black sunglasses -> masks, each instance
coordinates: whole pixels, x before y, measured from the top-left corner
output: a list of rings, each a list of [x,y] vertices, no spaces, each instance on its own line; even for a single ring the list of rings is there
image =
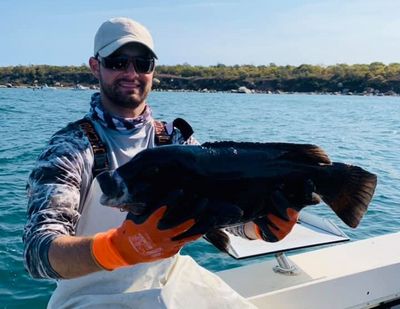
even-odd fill
[[[154,70],[155,64],[155,58],[135,57],[122,56],[108,57],[97,57],[97,58],[103,67],[116,71],[120,71],[128,69],[130,63],[132,63],[136,72],[140,74],[146,74],[150,73]]]

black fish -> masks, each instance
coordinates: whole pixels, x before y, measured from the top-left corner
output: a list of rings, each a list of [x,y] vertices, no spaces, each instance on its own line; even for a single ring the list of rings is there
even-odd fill
[[[298,201],[302,201],[295,211],[299,211],[307,205],[315,204],[316,194],[348,225],[354,228],[358,225],[374,193],[378,177],[358,167],[341,163],[332,163],[326,153],[316,145],[281,143],[216,142],[204,144],[200,146],[183,146],[175,145],[158,147],[142,151],[130,161],[113,172],[100,174],[98,178],[103,194],[101,201],[104,205],[126,208],[130,211],[128,217],[137,222],[141,222],[156,209],[162,205],[168,205],[168,211],[160,223],[160,228],[167,228],[193,217],[198,223],[182,236],[200,233],[209,233],[211,238],[216,229],[263,218],[272,214],[288,220],[289,205],[277,205],[271,202],[273,193],[279,190],[294,204]],[[311,192],[315,193],[311,196],[304,197],[304,186],[312,184]],[[271,237],[270,241],[277,241]]]

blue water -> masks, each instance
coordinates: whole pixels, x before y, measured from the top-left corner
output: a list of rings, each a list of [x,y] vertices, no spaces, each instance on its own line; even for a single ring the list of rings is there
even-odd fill
[[[353,230],[343,225],[325,205],[316,206],[312,211],[332,219],[354,240],[364,239],[369,237],[400,231],[400,97],[319,96],[315,95],[246,95],[222,93],[209,93],[162,92],[151,94],[149,101],[157,118],[167,120],[182,117],[189,121],[195,129],[197,138],[202,142],[215,140],[278,141],[318,144],[328,152],[332,160],[358,165],[378,175],[379,181],[376,193],[367,214],[358,228]],[[51,134],[68,122],[78,119],[87,111],[90,91],[55,90],[51,91],[33,91],[29,89],[0,89],[0,119],[2,127],[0,137],[0,308],[44,308],[55,284],[50,281],[30,279],[23,268],[21,236],[26,214],[25,182],[36,158]],[[201,240],[184,249],[184,253],[192,255],[200,264],[213,271],[239,266],[248,263],[255,263],[268,257],[237,261],[219,252],[205,241]]]

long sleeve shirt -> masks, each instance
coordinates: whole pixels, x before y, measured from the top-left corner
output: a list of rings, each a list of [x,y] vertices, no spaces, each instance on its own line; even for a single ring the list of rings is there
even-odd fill
[[[29,177],[27,185],[28,201],[27,213],[28,217],[23,236],[24,248],[24,259],[25,267],[33,278],[61,278],[52,268],[48,258],[48,250],[53,239],[63,235],[73,236],[81,213],[84,202],[92,181],[92,171],[94,156],[89,140],[80,127],[75,123],[71,123],[53,135],[46,147],[40,155]],[[146,124],[143,128],[122,133],[102,126],[94,121],[95,127],[102,138],[108,146],[108,155],[113,169],[132,158],[134,153],[149,147],[154,147],[154,136],[155,132],[151,123]],[[175,129],[172,134],[172,142],[176,144],[199,144],[193,137],[185,141],[179,131]]]

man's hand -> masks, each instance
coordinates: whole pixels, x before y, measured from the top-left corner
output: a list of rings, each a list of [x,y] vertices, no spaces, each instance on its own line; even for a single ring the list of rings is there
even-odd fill
[[[158,225],[165,212],[167,207],[163,206],[150,215],[143,223],[137,224],[131,220],[127,219],[123,222],[122,226],[116,229],[112,229],[106,232],[95,234],[92,244],[92,253],[94,258],[101,267],[108,270],[112,270],[124,266],[132,265],[144,262],[151,262],[175,255],[186,243],[197,239],[202,235],[196,235],[178,240],[171,240],[176,236],[190,229],[196,222],[192,219],[187,221],[177,226],[168,229],[160,230]]]
[[[292,184],[292,186],[282,186],[274,192],[271,197],[272,211],[264,216],[254,220],[253,231],[249,230],[249,226],[246,226],[245,233],[250,238],[262,239],[269,242],[275,242],[284,238],[292,230],[298,219],[300,210],[308,205],[318,204],[320,200],[319,196],[314,193],[315,187],[311,180],[307,180],[306,182]]]

